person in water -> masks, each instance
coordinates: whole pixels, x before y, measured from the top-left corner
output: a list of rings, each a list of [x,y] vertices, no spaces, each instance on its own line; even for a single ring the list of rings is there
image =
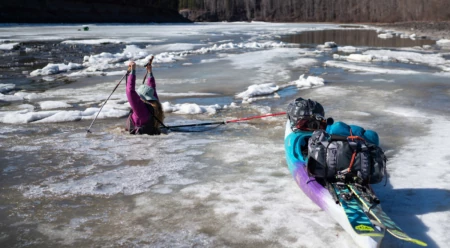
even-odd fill
[[[127,122],[127,130],[132,134],[140,134],[157,135],[161,133],[160,126],[164,120],[164,114],[156,90],[156,84],[151,65],[147,65],[147,72],[150,75],[146,84],[140,85],[137,90],[135,89],[136,85],[136,66],[135,62],[130,62],[128,68],[129,75],[127,79],[126,94],[131,107],[130,113]]]

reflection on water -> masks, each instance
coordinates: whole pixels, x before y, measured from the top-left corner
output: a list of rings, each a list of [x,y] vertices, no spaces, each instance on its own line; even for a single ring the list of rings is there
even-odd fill
[[[398,35],[388,39],[383,39],[378,37],[378,33],[374,30],[323,30],[319,31],[312,31],[304,32],[299,34],[286,36],[281,39],[283,42],[294,43],[299,43],[303,45],[312,45],[323,44],[326,42],[333,41],[340,46],[359,46],[382,47],[410,47],[426,45],[434,45],[435,41],[427,39],[419,39],[413,40],[409,38],[400,38]]]

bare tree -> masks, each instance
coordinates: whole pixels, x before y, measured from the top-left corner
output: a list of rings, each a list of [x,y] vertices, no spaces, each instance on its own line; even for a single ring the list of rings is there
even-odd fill
[[[237,20],[290,21],[338,22],[390,22],[413,21],[423,21],[428,20],[441,21],[450,20],[450,0],[339,0],[179,0],[179,9],[187,8],[196,11],[208,12],[211,16],[215,16],[219,21],[225,20],[230,21]]]

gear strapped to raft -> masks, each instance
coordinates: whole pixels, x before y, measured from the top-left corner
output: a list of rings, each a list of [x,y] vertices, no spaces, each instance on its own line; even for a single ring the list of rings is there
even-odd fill
[[[333,118],[324,119],[325,113],[323,106],[318,102],[308,99],[307,100],[300,97],[296,99],[287,106],[287,115],[291,125],[291,129],[295,132],[313,132],[311,136],[305,142],[300,149],[303,157],[307,158],[307,168],[309,173],[313,176],[315,180],[325,184],[328,182],[345,182],[358,183],[363,185],[380,183],[385,175],[386,165],[386,158],[383,151],[379,146],[379,138],[376,132],[354,125],[348,125],[342,122],[334,123]]]
[[[296,99],[288,105],[287,110],[287,116],[290,121],[291,125],[291,129],[294,131],[298,130],[305,131],[312,131],[320,129],[325,129],[327,125],[327,121],[324,117],[325,115],[323,106],[319,103],[315,101],[308,99],[307,100],[300,97]]]
[[[308,160],[307,164],[308,172],[315,177],[325,180],[327,182],[334,182],[357,183],[363,185],[380,183],[385,176],[387,159],[383,151],[378,145],[378,136],[374,131],[366,130],[358,126],[349,126],[342,122],[337,122],[332,125],[327,127],[327,131],[323,130],[318,130],[314,132],[308,142]]]

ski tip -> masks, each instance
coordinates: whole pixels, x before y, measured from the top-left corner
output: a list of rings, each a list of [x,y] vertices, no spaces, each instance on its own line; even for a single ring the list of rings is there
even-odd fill
[[[397,230],[389,230],[388,228],[388,232],[390,232],[393,236],[402,240],[410,242],[420,246],[424,246],[424,247],[428,246],[427,243],[424,242],[420,240],[409,237],[407,234]]]
[[[425,247],[428,246],[427,243],[424,242],[420,240],[411,238],[409,241],[412,243],[417,244],[417,245]]]

